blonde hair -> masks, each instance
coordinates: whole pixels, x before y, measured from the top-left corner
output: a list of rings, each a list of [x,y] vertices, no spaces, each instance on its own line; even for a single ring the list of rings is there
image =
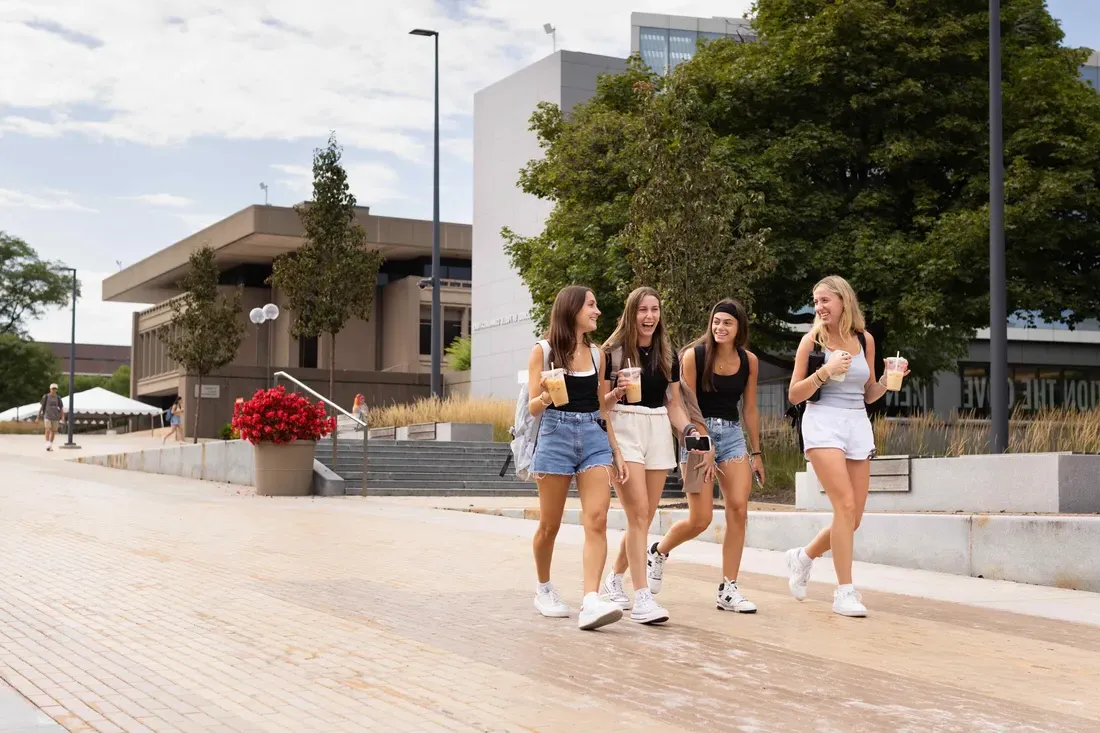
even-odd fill
[[[839,325],[839,336],[844,336],[865,331],[866,326],[864,317],[861,311],[855,291],[845,279],[835,274],[822,279],[814,286],[813,291],[823,287],[835,295],[841,300],[843,308]],[[812,341],[823,348],[827,347],[825,340],[825,327],[816,312],[810,333]]]

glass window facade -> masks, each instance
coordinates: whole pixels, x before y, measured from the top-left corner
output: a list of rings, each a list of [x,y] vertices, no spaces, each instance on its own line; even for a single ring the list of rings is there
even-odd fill
[[[692,58],[697,50],[697,44],[700,39],[711,40],[729,37],[740,38],[745,41],[754,41],[756,37],[747,27],[730,24],[730,33],[699,32],[691,30],[675,30],[647,27],[639,27],[639,52],[642,59],[651,69],[660,74],[668,74],[680,64]]]
[[[698,35],[696,31],[670,30],[669,35],[669,46],[670,72],[676,68],[679,64],[692,58],[697,50],[697,41]]]
[[[669,30],[661,29],[642,27],[640,31],[640,40],[639,49],[642,60],[653,70],[661,75],[668,72],[669,64]]]

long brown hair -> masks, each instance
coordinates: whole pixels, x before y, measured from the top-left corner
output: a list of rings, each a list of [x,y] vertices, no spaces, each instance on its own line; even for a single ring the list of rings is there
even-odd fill
[[[715,304],[710,313],[705,332],[685,348],[685,352],[701,344],[705,346],[705,355],[703,367],[701,384],[696,385],[699,391],[715,391],[713,380],[714,370],[714,364],[717,357],[717,344],[713,335],[713,319],[721,306],[731,306],[735,313],[734,318],[737,324],[737,331],[733,344],[734,348],[743,348],[747,345],[749,337],[749,324],[747,313],[742,305],[734,299],[725,299]]]
[[[571,361],[574,350],[577,345],[576,334],[576,318],[584,306],[591,289],[583,285],[571,285],[561,290],[557,295],[551,310],[549,328],[544,337],[550,343],[550,360],[554,367],[571,371]],[[586,346],[592,344],[587,334],[583,338],[583,342]]]
[[[603,345],[604,352],[609,354],[616,349],[622,349],[622,362],[619,367],[623,367],[628,358],[633,366],[639,366],[637,313],[645,297],[654,296],[660,304],[660,296],[656,290],[645,285],[632,291],[626,300],[622,314],[615,330]],[[663,319],[659,319],[654,332],[653,343],[660,348],[656,359],[650,362],[649,369],[659,368],[667,381],[672,379],[672,347]]]

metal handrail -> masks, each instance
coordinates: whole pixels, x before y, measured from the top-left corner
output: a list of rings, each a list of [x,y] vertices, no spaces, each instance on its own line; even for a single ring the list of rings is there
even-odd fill
[[[367,428],[367,423],[354,416],[335,403],[315,391],[291,375],[283,371],[274,372],[275,383],[277,384],[279,377],[283,377],[297,385],[300,388],[308,392],[326,404],[329,405],[361,426]]]

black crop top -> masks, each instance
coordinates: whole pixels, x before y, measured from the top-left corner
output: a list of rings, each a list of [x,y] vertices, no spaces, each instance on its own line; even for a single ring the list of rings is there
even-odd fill
[[[694,354],[696,365],[696,396],[703,418],[718,418],[733,421],[739,421],[739,411],[738,406],[746,387],[749,375],[749,363],[747,352],[738,346],[737,351],[740,361],[740,367],[735,375],[713,375],[714,391],[703,387],[703,372],[705,364],[705,345],[699,344],[694,347]]]
[[[664,406],[665,396],[669,381],[665,377],[653,355],[655,346],[638,348],[640,366],[642,370],[641,382],[642,386],[642,399],[640,403],[627,403],[624,397],[619,404],[632,404],[654,409]],[[678,357],[674,351],[672,358],[671,373],[671,382],[680,382],[680,367]],[[605,367],[608,374],[612,376],[612,355],[608,353],[605,359]],[[626,366],[625,360],[620,369]]]
[[[575,375],[566,371],[565,379],[566,387],[569,397],[569,402],[560,407],[548,406],[546,410],[556,410],[564,412],[583,413],[592,413],[600,411],[599,388],[599,373],[597,365],[593,362],[593,372],[586,375]]]

